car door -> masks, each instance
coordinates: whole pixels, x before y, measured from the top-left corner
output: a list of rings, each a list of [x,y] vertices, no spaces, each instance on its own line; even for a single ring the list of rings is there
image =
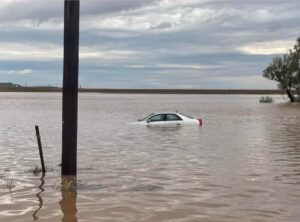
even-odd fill
[[[166,117],[165,125],[176,126],[182,125],[183,123],[182,117],[181,119],[177,114],[166,114],[166,115],[165,119]]]
[[[158,114],[154,115],[147,119],[148,126],[149,125],[164,125],[165,123],[165,114]]]

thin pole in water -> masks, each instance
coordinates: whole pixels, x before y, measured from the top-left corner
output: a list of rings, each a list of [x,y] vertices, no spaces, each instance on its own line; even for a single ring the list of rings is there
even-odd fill
[[[64,70],[63,83],[63,98],[62,131],[62,168],[61,173],[65,176],[76,176],[77,172],[77,130],[78,108],[78,74],[79,52],[79,22],[80,0],[65,0],[64,23],[64,65],[63,72]]]
[[[44,162],[43,153],[41,141],[41,137],[40,135],[39,128],[36,124],[35,128],[36,134],[38,145],[40,158],[41,162],[42,172],[45,173],[46,171]]]

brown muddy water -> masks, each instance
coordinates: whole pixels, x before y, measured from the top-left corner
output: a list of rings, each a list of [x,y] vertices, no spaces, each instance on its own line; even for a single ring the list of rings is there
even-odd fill
[[[145,222],[168,221],[176,222],[183,221],[300,221],[300,105],[290,104],[281,96],[275,96],[275,104],[259,104],[259,96],[231,95],[155,95],[81,94],[79,104],[78,169],[78,183],[77,192],[61,193],[60,188],[61,127],[61,95],[57,93],[0,93],[0,221],[62,221],[66,222],[83,221],[141,221]],[[203,118],[204,127],[150,127],[126,125],[154,111],[177,111]],[[34,128],[35,123],[40,126],[45,160],[48,170],[45,176],[32,174],[32,169],[40,164]]]

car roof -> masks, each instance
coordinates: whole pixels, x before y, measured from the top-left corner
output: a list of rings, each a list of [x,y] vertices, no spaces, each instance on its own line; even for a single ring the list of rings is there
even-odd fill
[[[162,115],[169,114],[174,114],[180,116],[181,118],[188,119],[193,119],[195,118],[190,116],[176,111],[177,112],[156,112],[149,115],[148,117],[153,117],[151,116],[162,114]]]
[[[152,115],[163,114],[179,114],[180,116],[180,113],[176,112],[156,112],[152,113]]]

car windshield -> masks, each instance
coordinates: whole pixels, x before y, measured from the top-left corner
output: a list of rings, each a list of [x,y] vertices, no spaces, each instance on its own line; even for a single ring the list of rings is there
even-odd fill
[[[140,121],[144,121],[148,118],[154,114],[155,113],[151,113],[151,114],[143,118],[137,120]]]

